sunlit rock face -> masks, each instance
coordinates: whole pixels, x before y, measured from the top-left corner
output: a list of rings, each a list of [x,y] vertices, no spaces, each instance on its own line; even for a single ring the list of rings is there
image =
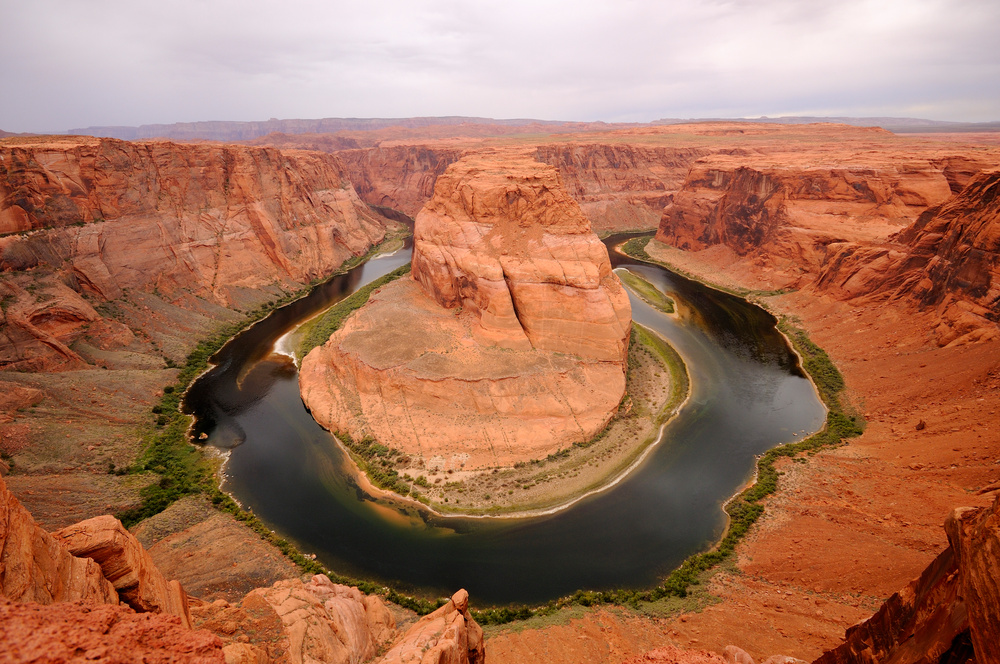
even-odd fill
[[[556,169],[519,155],[488,153],[468,156],[450,166],[437,182],[434,197],[417,216],[412,275],[382,288],[328,340],[304,359],[300,380],[303,398],[321,425],[355,437],[370,435],[383,443],[426,459],[457,460],[467,468],[505,465],[545,455],[596,434],[607,424],[623,396],[631,312],[626,293],[611,268],[607,252],[576,203],[565,193]]]

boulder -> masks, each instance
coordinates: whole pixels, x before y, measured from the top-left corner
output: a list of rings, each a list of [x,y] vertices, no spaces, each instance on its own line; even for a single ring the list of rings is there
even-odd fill
[[[327,664],[357,664],[371,660],[382,646],[386,644],[396,635],[395,621],[390,611],[379,598],[365,595],[355,588],[334,584],[325,575],[317,575],[305,582],[298,580],[279,581],[269,588],[254,590],[240,604],[250,606],[262,599],[279,618],[283,627],[282,638],[287,639],[287,656],[292,664],[320,662]]]
[[[443,606],[422,618],[409,629],[378,662],[384,664],[482,664],[485,660],[485,649],[482,630],[468,613],[468,592],[460,590]]]
[[[105,604],[117,604],[119,599],[114,587],[103,575],[100,567],[91,559],[74,557],[63,544],[35,523],[31,515],[7,489],[0,478],[0,595],[16,602],[34,602],[42,604],[78,601]]]
[[[86,520],[55,532],[53,536],[75,556],[91,559],[99,565],[105,578],[113,584],[123,602],[140,612],[166,613],[178,616],[184,625],[190,627],[191,621],[187,596],[177,581],[168,581],[154,564],[151,557],[138,540],[114,516],[104,515]]]

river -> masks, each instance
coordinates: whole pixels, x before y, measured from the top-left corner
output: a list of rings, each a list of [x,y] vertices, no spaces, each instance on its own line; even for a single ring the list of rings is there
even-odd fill
[[[305,409],[298,394],[297,367],[283,349],[285,335],[299,323],[359,287],[409,261],[409,246],[393,255],[379,257],[317,288],[310,296],[277,311],[228,343],[214,358],[216,366],[190,387],[184,406],[196,416],[195,432],[208,434],[207,443],[228,451],[223,488],[282,535],[338,573],[383,581],[412,593],[441,596],[466,587],[477,604],[539,603],[583,589],[650,588],[688,556],[709,546],[721,536],[725,525],[724,502],[752,476],[755,456],[778,444],[798,440],[822,426],[826,412],[770,315],[755,305],[613,252],[613,247],[629,236],[607,238],[614,266],[634,270],[676,300],[679,316],[669,317],[652,308],[630,292],[634,320],[666,337],[684,358],[692,378],[692,397],[665,430],[663,440],[625,480],[560,512],[546,516],[516,519],[479,519],[436,516],[425,511],[374,500],[357,487],[348,458],[330,434],[318,426]]]

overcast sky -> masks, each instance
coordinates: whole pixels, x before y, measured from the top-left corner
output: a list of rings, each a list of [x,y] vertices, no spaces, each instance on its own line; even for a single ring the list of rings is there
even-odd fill
[[[648,121],[668,117],[745,117],[792,115],[900,116],[963,121],[1000,121],[1000,1],[996,0],[572,0],[269,0],[0,0],[0,130],[43,132],[98,125],[131,125],[207,120],[264,120],[269,118],[388,117],[459,115],[560,120]]]

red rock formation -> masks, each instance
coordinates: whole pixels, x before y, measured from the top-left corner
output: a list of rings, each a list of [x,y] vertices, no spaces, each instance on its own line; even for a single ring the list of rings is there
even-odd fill
[[[289,640],[289,657],[292,664],[319,662],[334,664],[358,664],[369,660],[396,635],[394,617],[379,598],[362,594],[357,589],[334,584],[324,575],[315,575],[307,584],[298,580],[277,582],[272,588],[255,590],[250,595],[259,595],[279,615]]]
[[[954,551],[959,572],[959,595],[967,607],[970,636],[978,662],[1000,662],[1000,495],[989,509],[977,510],[962,508],[955,510],[946,523],[946,529],[951,547]]]
[[[361,199],[370,204],[396,209],[413,218],[433,195],[436,180],[448,166],[460,158],[464,150],[451,148],[436,148],[424,146],[392,146],[338,152],[337,156],[341,159],[354,187]]]
[[[168,581],[154,564],[148,553],[135,537],[115,517],[105,515],[86,520],[53,533],[53,537],[64,545],[74,556],[91,559],[99,565],[105,578],[113,584],[121,600],[139,612],[167,613],[180,617],[185,626],[191,626],[187,596],[177,581]]]
[[[949,181],[941,169],[927,162],[904,166],[876,162],[863,167],[820,167],[793,163],[778,165],[772,159],[715,157],[702,160],[691,172],[670,206],[664,210],[656,239],[682,249],[697,250],[720,244],[733,248],[739,256],[754,253],[772,264],[785,260],[800,272],[804,270],[815,274],[826,259],[826,247],[835,241],[883,239],[916,217],[925,207],[945,201],[950,194]]]
[[[529,160],[468,157],[452,166],[438,181],[434,198],[419,214],[415,231],[412,276],[445,308],[466,307],[478,313],[481,329],[476,332],[497,345],[518,350],[535,349],[565,352],[597,360],[623,362],[627,348],[631,310],[624,289],[612,272],[606,248],[590,230],[590,223],[564,190],[554,169]]]
[[[454,464],[476,469],[541,457],[598,433],[616,410],[624,390],[624,358],[628,340],[630,311],[626,293],[611,271],[605,247],[590,233],[587,220],[561,189],[555,169],[525,159],[503,162],[475,157],[456,163],[438,182],[435,199],[418,215],[413,264],[414,281],[403,278],[381,289],[322,346],[306,356],[299,376],[303,399],[321,425],[359,438],[366,435],[437,465]]]
[[[657,227],[663,209],[672,201],[674,192],[680,189],[688,172],[695,160],[710,153],[710,149],[630,145],[621,143],[599,144],[544,144],[535,149],[535,159],[557,168],[569,194],[579,203],[584,213],[591,221],[595,231],[616,231]]]
[[[193,631],[183,626],[177,617],[154,614],[137,614],[127,607],[73,603],[61,603],[44,606],[33,603],[13,604],[0,596],[0,660],[8,664],[91,662],[143,662],[147,664],[222,664],[229,661],[224,655],[221,641],[207,631]]]
[[[442,607],[422,618],[407,631],[380,660],[378,664],[409,664],[418,662],[422,664],[482,664],[486,661],[482,630],[468,613],[468,593],[461,589]]]
[[[958,508],[950,515],[945,525],[950,546],[938,556],[919,578],[888,599],[871,618],[848,629],[843,643],[817,659],[814,664],[857,664],[873,662],[891,662],[895,664],[921,664],[927,662],[1000,662],[1000,580],[996,571],[1000,568],[1000,496],[989,509]]]
[[[652,228],[658,224],[662,210],[682,184],[691,164],[698,158],[713,152],[705,148],[683,148],[629,145],[616,142],[608,143],[542,144],[533,150],[535,160],[557,167],[569,196],[578,202],[596,231]],[[370,204],[397,209],[413,217],[432,197],[436,180],[447,168],[469,150],[444,145],[429,144],[425,145],[396,145],[338,152],[360,197]]]
[[[978,341],[998,335],[996,324],[1000,317],[1000,171],[981,173],[960,192],[943,204],[929,209],[912,224],[894,237],[895,243],[868,244],[848,242],[830,245],[830,256],[816,283],[817,288],[843,299],[866,297],[897,299],[906,298],[922,308],[936,309],[941,321],[935,332],[940,345]]]
[[[4,323],[0,339],[0,364],[29,370],[78,367],[80,359],[67,348],[86,325],[99,319],[93,308],[69,289],[105,300],[119,299],[127,291],[156,292],[159,297],[187,308],[204,309],[207,303],[236,308],[261,302],[258,287],[295,287],[333,272],[346,258],[361,254],[384,236],[385,221],[370,211],[352,189],[338,159],[331,155],[240,146],[180,145],[164,142],[131,143],[75,137],[59,139],[9,139],[0,146],[0,233],[23,232],[0,237],[0,297],[4,297]],[[44,300],[30,291],[41,284],[46,291]],[[42,274],[24,275],[36,267]]]
[[[75,557],[57,540],[35,523],[31,515],[7,489],[5,483],[0,478],[0,595],[16,602],[33,602],[42,603],[82,601],[94,603],[118,604],[118,596],[113,586],[105,579],[99,566],[89,559]]]
[[[397,636],[393,615],[379,597],[365,595],[355,588],[334,584],[325,576],[317,575],[304,582],[300,580],[281,581],[268,588],[255,589],[234,605],[222,600],[193,608],[192,614],[197,625],[215,633],[223,640],[228,661],[242,662],[277,661],[298,664],[317,662],[328,664],[357,664],[370,661]]]

